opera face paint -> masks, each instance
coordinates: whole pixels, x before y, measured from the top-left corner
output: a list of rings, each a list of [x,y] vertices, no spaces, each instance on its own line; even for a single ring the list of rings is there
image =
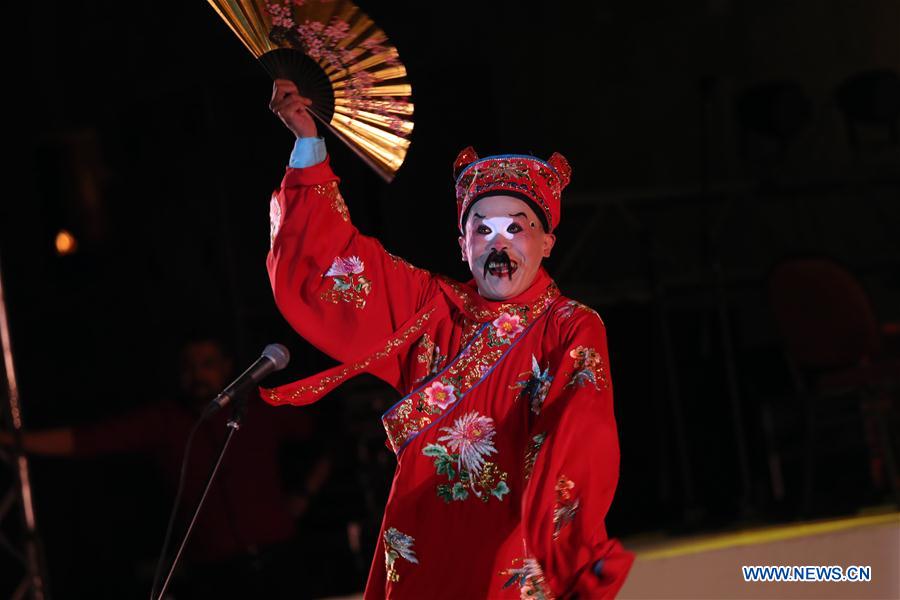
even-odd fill
[[[494,217],[482,219],[482,224],[486,225],[492,232],[486,236],[486,240],[490,243],[498,233],[507,239],[512,240],[515,234],[508,231],[509,226],[514,222],[514,219],[510,217]]]
[[[463,234],[459,239],[464,261],[468,264],[481,295],[492,300],[503,300],[517,296],[530,287],[538,273],[543,257],[548,256],[556,238],[536,224],[539,220],[536,214],[528,204],[519,198],[508,196],[489,196],[480,199],[474,203],[464,224]]]

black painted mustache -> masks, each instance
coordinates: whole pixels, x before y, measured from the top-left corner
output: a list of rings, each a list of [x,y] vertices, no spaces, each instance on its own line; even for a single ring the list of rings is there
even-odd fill
[[[507,253],[503,250],[499,251],[495,249],[492,249],[484,264],[483,272],[483,276],[486,280],[489,270],[488,265],[493,262],[502,263],[506,263],[508,278],[512,280],[512,274],[511,261]]]

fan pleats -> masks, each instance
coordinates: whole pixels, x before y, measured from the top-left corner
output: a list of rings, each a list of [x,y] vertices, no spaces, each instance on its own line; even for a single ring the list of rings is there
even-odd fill
[[[240,40],[273,78],[287,78],[295,81],[302,94],[312,100],[311,113],[387,181],[391,181],[405,159],[413,126],[412,90],[397,51],[380,28],[354,4],[345,0],[207,0]]]

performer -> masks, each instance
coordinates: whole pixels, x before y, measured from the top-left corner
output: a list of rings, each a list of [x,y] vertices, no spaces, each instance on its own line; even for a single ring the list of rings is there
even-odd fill
[[[360,234],[353,225],[314,122],[305,109],[310,103],[289,80],[276,80],[270,107],[297,137],[285,178],[270,202],[271,248],[266,262],[277,306],[298,333],[343,364],[305,380],[263,391],[263,398],[272,404],[310,404],[347,379],[365,372],[381,377],[404,396],[382,416],[388,444],[397,455],[397,467],[364,597],[368,598],[604,598],[616,595],[634,558],[606,534],[604,520],[617,484],[619,455],[604,325],[595,311],[563,296],[540,264],[552,251],[560,215],[560,193],[570,180],[571,168],[559,153],[546,161],[530,156],[508,155],[481,158],[469,147],[454,162],[460,251],[474,278],[466,284],[422,270],[387,252],[377,240]]]

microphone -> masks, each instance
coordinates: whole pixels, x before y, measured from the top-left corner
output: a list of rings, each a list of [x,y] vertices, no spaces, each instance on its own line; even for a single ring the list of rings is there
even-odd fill
[[[261,356],[245,371],[218,395],[207,407],[204,412],[207,417],[216,412],[254,387],[264,378],[271,373],[283,369],[288,363],[290,359],[290,354],[287,348],[280,344],[269,344],[264,349]]]

